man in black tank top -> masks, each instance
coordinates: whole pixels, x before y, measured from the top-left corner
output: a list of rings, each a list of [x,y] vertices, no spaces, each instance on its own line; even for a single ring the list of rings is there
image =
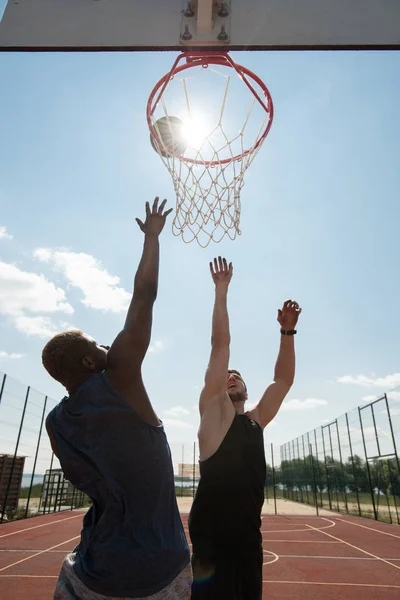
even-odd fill
[[[281,341],[273,380],[254,409],[245,412],[244,407],[247,396],[246,384],[238,371],[228,369],[230,352],[229,318],[227,308],[227,293],[233,270],[231,265],[220,257],[210,264],[211,275],[215,284],[215,299],[212,323],[212,350],[199,405],[201,418],[199,431],[200,465],[200,480],[189,518],[189,531],[193,547],[192,563],[193,573],[192,600],[261,600],[263,559],[262,536],[260,531],[266,471],[263,437],[263,429],[273,419],[293,383],[295,370],[294,334],[297,321],[301,310],[296,302],[288,300],[278,312],[278,321],[281,327]]]

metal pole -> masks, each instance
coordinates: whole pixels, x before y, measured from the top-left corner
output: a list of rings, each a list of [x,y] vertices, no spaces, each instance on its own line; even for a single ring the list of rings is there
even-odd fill
[[[194,442],[193,459],[193,499],[195,496],[195,460],[196,446],[196,442]]]
[[[330,491],[330,485],[328,469],[326,459],[326,452],[325,447],[324,432],[323,427],[321,427],[323,445],[324,457],[325,465],[327,480],[327,487],[328,495],[329,507],[331,511],[332,509],[332,505]]]
[[[272,469],[273,485],[274,503],[275,511],[275,515],[277,515],[277,511],[276,492],[276,482],[275,475],[274,458],[273,445],[271,442],[271,449]]]
[[[338,422],[336,418],[336,426],[338,445],[340,461],[341,464],[342,478],[344,493],[346,512],[348,515],[348,505],[347,496],[346,483],[344,467],[342,457],[342,456],[339,431]]]
[[[346,413],[346,421],[348,434],[349,444],[351,456],[352,468],[353,474],[356,493],[358,508],[359,516],[361,516],[361,508],[360,504],[358,487],[356,475],[355,470],[354,459],[353,455],[351,438],[348,417],[348,413]]]
[[[25,518],[27,517],[28,511],[31,495],[34,478],[37,461],[42,431],[48,396],[45,396],[45,399],[42,414],[38,439],[35,456],[34,460],[33,469],[30,485],[27,502],[25,513]]]
[[[292,454],[293,458],[292,460],[293,470],[294,476],[296,480],[296,492],[295,501],[298,502],[298,496],[299,496],[298,492],[297,477],[298,473],[296,472],[295,453],[294,442],[294,438],[292,441]]]
[[[395,456],[398,469],[398,473],[400,478],[400,466],[399,455],[397,450],[395,437],[394,434],[391,416],[387,396],[385,392],[384,396],[388,415],[388,417],[390,428],[392,439],[394,451]]]
[[[45,514],[46,513],[48,496],[49,496],[49,487],[51,482],[52,484],[52,469],[54,457],[54,453],[52,453],[51,459],[49,473],[48,471],[47,484],[46,491],[44,501],[43,510],[43,514]],[[45,478],[46,480],[46,476],[45,474]]]
[[[182,444],[182,467],[181,484],[181,492],[180,496],[182,497],[183,495],[183,491],[184,473],[184,444]]]
[[[7,502],[13,474],[18,451],[21,434],[25,416],[26,409],[30,391],[30,386],[28,386],[25,399],[23,410],[20,423],[14,454],[13,458],[9,477],[6,490],[5,496],[2,509],[2,513],[0,519],[0,523],[3,522],[5,511],[6,513]]]
[[[328,426],[329,436],[331,455],[332,462],[331,469],[333,473],[334,477],[334,483],[337,507],[336,508],[339,513],[340,509],[338,499],[338,483],[336,479],[335,466],[335,461],[334,457],[332,441],[331,428],[332,423],[331,422]]]
[[[313,482],[314,490],[315,502],[316,512],[317,516],[319,516],[318,499],[317,492],[317,488],[316,484],[315,475],[314,465],[312,449],[312,445],[310,443],[309,448],[310,453],[312,468]]]
[[[397,502],[396,498],[396,494],[395,494],[392,489],[392,495],[394,503],[397,521],[397,524],[400,524],[399,514]],[[397,476],[392,474],[392,469],[391,462],[389,459],[387,462],[390,476],[389,474],[391,484],[395,477],[397,477]]]
[[[314,429],[314,438],[316,450],[316,456],[318,468],[318,473],[319,477],[321,477],[320,468],[320,462],[318,456],[318,451],[317,440],[316,429]],[[322,509],[323,507],[323,503],[322,490],[320,487],[320,505]]]
[[[309,499],[309,493],[308,487],[309,489],[308,480],[308,479],[306,475],[307,473],[306,462],[306,458],[304,440],[304,435],[302,435],[302,439],[303,457],[304,470],[306,485],[306,490],[307,504],[310,504]],[[308,437],[308,432],[307,434],[307,439]]]
[[[367,452],[364,433],[360,407],[358,407],[359,417],[362,436],[363,443],[366,462],[371,496],[375,520],[378,520],[377,515],[377,513],[375,503],[374,492],[372,484],[370,469],[369,465]]]
[[[300,474],[300,476],[305,473],[304,472],[303,467],[304,467],[304,463],[301,463],[299,447],[299,440],[297,436],[296,440],[297,441],[297,445],[298,465],[298,471]],[[301,480],[300,481],[300,493],[301,503],[304,503],[303,494],[303,488]]]
[[[1,400],[2,398],[3,392],[5,385],[5,383],[7,376],[5,373],[3,376],[3,378],[0,391],[0,402],[1,404]]]

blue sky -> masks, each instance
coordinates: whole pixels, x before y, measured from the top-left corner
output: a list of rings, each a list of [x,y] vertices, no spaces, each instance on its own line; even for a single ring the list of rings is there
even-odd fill
[[[234,273],[229,298],[232,340],[231,366],[241,371],[249,387],[250,403],[256,402],[271,379],[279,343],[278,308],[286,298],[296,299],[303,308],[296,339],[297,365],[296,382],[274,423],[267,429],[266,440],[279,444],[322,424],[373,397],[400,385],[400,326],[398,315],[400,248],[398,242],[400,167],[400,121],[398,111],[400,59],[399,52],[277,53],[232,53],[233,59],[255,71],[267,84],[274,100],[275,118],[269,137],[248,172],[242,195],[241,236],[204,249],[174,237],[168,224],[161,238],[161,272],[151,349],[144,366],[145,382],[157,412],[164,420],[172,444],[195,441],[198,423],[196,405],[208,359],[213,290],[207,262],[220,253],[234,263]],[[64,390],[47,376],[41,365],[41,349],[51,333],[71,326],[79,327],[103,343],[110,343],[122,326],[143,241],[134,217],[143,218],[144,202],[160,195],[174,205],[174,192],[169,174],[149,144],[145,112],[147,97],[155,82],[171,67],[175,53],[106,54],[3,54],[0,62],[0,370],[58,400]]]

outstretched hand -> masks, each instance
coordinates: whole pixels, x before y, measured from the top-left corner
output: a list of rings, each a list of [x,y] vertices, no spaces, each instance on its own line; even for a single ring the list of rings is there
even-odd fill
[[[278,309],[278,315],[277,319],[281,326],[285,330],[293,330],[297,323],[300,314],[302,310],[299,306],[297,302],[291,300],[287,300],[283,305],[282,309]]]
[[[159,198],[157,196],[153,203],[152,209],[150,210],[149,202],[146,202],[145,209],[146,207],[146,219],[144,223],[138,218],[135,218],[140,228],[145,235],[153,235],[158,236],[163,229],[166,221],[167,216],[172,212],[172,208],[163,213],[167,201],[168,200],[164,199],[159,208],[158,205]]]
[[[219,258],[214,258],[214,265],[210,261],[210,270],[212,278],[216,286],[224,286],[228,287],[232,277],[233,269],[232,263],[227,264],[226,258],[217,257]]]

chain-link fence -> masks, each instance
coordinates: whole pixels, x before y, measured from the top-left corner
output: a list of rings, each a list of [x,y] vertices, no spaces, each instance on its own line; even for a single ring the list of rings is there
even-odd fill
[[[81,507],[88,501],[83,494],[74,488],[65,478],[57,458],[52,451],[45,427],[45,420],[50,410],[56,405],[56,401],[0,372],[0,522],[24,518],[35,515]]]
[[[376,400],[351,411],[332,421],[281,446],[281,460],[280,479],[284,496],[293,501],[315,505],[316,509],[320,508],[357,515],[400,524],[400,464],[399,459],[400,431],[400,387]]]
[[[264,510],[276,514],[326,510],[344,512],[400,524],[400,466],[398,450],[400,445],[400,388],[391,392],[281,446],[265,443],[267,469]],[[0,522],[34,515],[86,506],[89,500],[66,480],[57,458],[52,451],[45,427],[45,418],[57,402],[0,372]],[[176,496],[182,499],[194,497],[199,480],[199,446],[195,441],[187,443],[170,442],[175,478]]]

